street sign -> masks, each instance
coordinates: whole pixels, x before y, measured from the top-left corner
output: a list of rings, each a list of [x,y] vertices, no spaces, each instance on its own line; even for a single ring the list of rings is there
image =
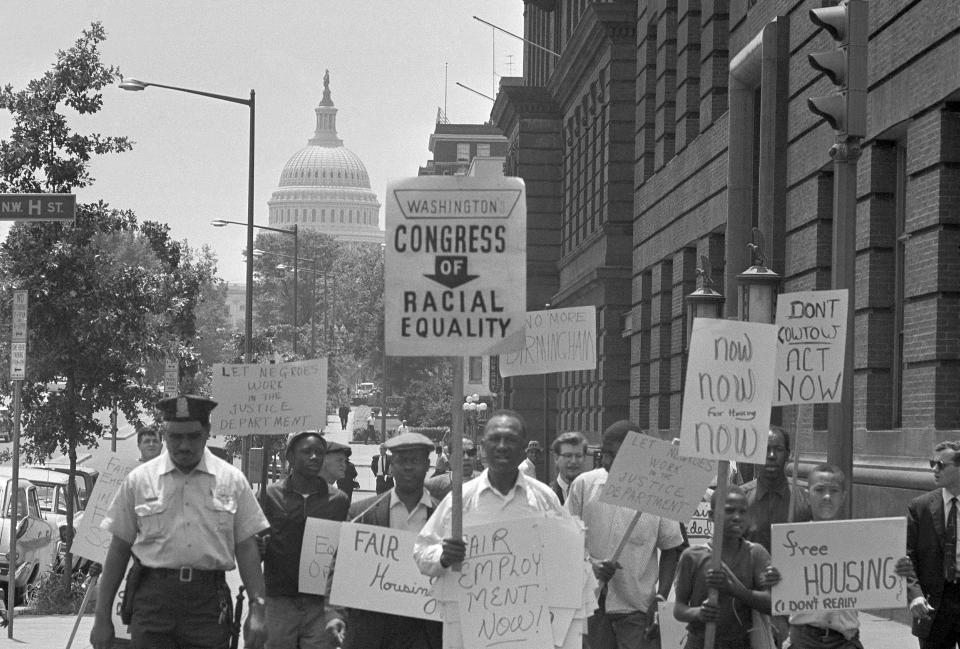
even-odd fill
[[[31,193],[29,194],[0,194],[0,221],[18,221],[25,222],[29,221],[44,222],[71,221],[75,220],[76,202],[76,196],[72,194],[53,194]]]
[[[455,356],[478,355],[523,326],[526,308],[526,211],[524,182],[519,178],[487,178],[452,176],[432,176],[405,179],[389,185],[386,203],[385,310],[387,354],[402,356]]]
[[[499,357],[495,355],[490,357],[490,362],[488,384],[489,391],[495,394],[500,392],[502,385],[502,383],[499,371]]]
[[[24,290],[14,290],[12,305],[12,327],[10,369],[10,379],[15,381],[20,380],[25,380],[25,371],[27,348],[27,322],[28,292]]]
[[[179,363],[177,357],[168,357],[165,361],[163,387],[165,397],[176,396],[179,392]]]

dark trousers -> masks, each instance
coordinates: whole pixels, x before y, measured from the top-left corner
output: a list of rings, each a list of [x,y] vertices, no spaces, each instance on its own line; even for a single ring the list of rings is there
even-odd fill
[[[129,626],[133,648],[138,649],[228,649],[230,639],[230,615],[222,616],[222,611],[231,611],[230,591],[223,579],[182,582],[174,576],[166,576],[153,572],[147,572],[135,593],[133,616]]]
[[[789,634],[792,649],[864,649],[856,634],[853,639],[848,639],[840,632],[817,627],[812,625],[791,625]]]
[[[960,582],[945,585],[942,598],[938,605],[928,637],[920,640],[920,649],[955,649],[960,643]]]

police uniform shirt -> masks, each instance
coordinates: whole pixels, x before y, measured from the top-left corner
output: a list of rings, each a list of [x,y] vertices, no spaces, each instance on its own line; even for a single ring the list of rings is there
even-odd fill
[[[201,461],[189,474],[185,474],[174,465],[167,453],[135,468],[123,482],[100,526],[124,541],[132,544],[132,550],[144,566],[155,568],[175,568],[186,567],[205,570],[232,570],[235,566],[235,545],[270,527],[243,474],[239,469],[213,455],[209,449],[204,449]]]

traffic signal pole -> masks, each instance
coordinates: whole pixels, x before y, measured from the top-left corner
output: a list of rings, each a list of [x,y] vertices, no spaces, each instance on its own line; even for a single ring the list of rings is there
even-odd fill
[[[828,405],[828,422],[827,461],[843,470],[850,486],[839,517],[849,519],[853,510],[853,440],[854,428],[853,405],[854,377],[856,226],[857,166],[861,151],[861,141],[866,135],[866,102],[868,83],[868,4],[863,0],[846,0],[837,6],[812,9],[809,13],[810,21],[830,35],[837,46],[832,50],[809,54],[808,61],[812,67],[826,76],[836,87],[834,91],[824,96],[810,98],[807,105],[813,113],[824,118],[836,133],[836,143],[830,149],[834,169],[832,243],[832,289],[847,289],[849,298],[841,402]]]

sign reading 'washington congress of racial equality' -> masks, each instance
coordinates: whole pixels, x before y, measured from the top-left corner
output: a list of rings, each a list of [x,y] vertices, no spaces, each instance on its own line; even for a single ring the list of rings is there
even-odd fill
[[[385,323],[387,354],[407,356],[479,355],[523,326],[526,309],[526,213],[524,182],[516,178],[486,178],[443,176],[404,179],[389,185],[386,200]]]

